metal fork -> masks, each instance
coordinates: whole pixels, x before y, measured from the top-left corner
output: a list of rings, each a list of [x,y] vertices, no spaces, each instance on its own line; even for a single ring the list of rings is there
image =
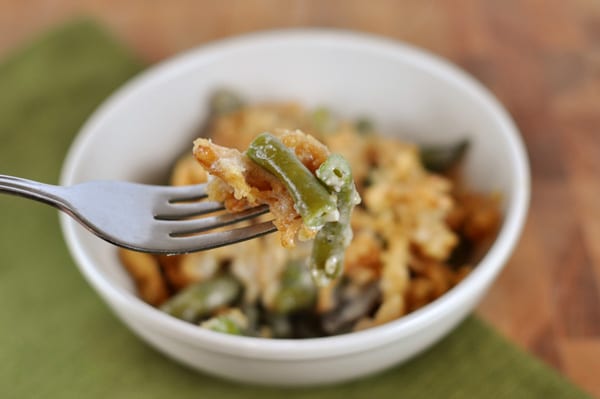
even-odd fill
[[[118,181],[92,181],[69,186],[61,186],[51,185],[12,176],[0,175],[0,192],[17,195],[49,204],[68,214],[99,237],[115,245],[137,251],[166,254],[180,254],[210,249],[231,244],[260,236],[276,230],[271,221],[255,223],[248,226],[216,231],[210,231],[218,228],[254,218],[269,211],[266,205],[247,209],[236,213],[217,213],[224,210],[223,203],[207,201],[206,185],[180,186],[158,186]],[[204,214],[204,218],[195,218]]]

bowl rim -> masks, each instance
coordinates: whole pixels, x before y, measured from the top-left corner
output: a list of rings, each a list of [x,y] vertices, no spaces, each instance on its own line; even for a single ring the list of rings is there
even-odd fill
[[[191,68],[231,52],[292,42],[320,46],[349,47],[368,54],[394,58],[426,71],[456,86],[474,97],[498,125],[507,142],[515,175],[512,183],[514,195],[509,199],[503,224],[493,245],[470,274],[459,284],[441,297],[424,307],[398,319],[366,330],[337,336],[303,339],[270,339],[234,336],[210,331],[172,317],[147,304],[136,296],[111,284],[94,265],[85,248],[77,239],[76,222],[66,215],[60,214],[60,222],[68,248],[78,267],[90,284],[115,306],[128,310],[144,323],[153,325],[163,334],[181,339],[210,350],[231,355],[267,359],[313,359],[350,354],[381,346],[429,326],[490,284],[503,267],[515,246],[525,223],[530,197],[530,180],[528,160],[523,142],[517,128],[508,113],[495,97],[481,84],[465,72],[448,61],[412,45],[367,33],[334,29],[303,28],[264,31],[220,40],[191,49],[148,68],[121,86],[98,107],[80,130],[69,150],[61,171],[60,184],[67,185],[74,183],[77,166],[82,159],[82,151],[97,131],[97,127],[107,115],[119,109],[119,105],[128,98],[134,96],[148,84],[155,84],[157,80],[167,80]]]

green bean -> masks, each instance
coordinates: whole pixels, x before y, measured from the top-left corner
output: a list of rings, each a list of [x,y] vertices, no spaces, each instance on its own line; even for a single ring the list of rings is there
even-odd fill
[[[433,172],[440,173],[448,171],[451,168],[464,156],[469,146],[469,140],[464,139],[454,144],[445,146],[423,146],[420,150],[420,157],[424,167],[428,170]]]
[[[218,90],[214,92],[210,100],[210,110],[213,115],[224,115],[235,111],[243,106],[244,102],[238,94],[228,89],[223,89]]]
[[[320,228],[326,222],[335,220],[339,217],[335,198],[319,180],[301,163],[292,150],[288,148],[276,137],[268,133],[263,133],[254,139],[246,151],[249,158],[263,168],[270,172],[283,182],[294,201],[296,211],[300,214],[305,225],[312,228]]]
[[[352,179],[352,174],[350,166],[343,156],[336,154],[332,154],[323,162],[317,170],[316,173],[317,178],[324,184],[332,190],[338,193],[345,188],[349,190],[351,189]]]
[[[343,269],[344,256],[346,244],[352,236],[352,232],[347,225],[337,222],[330,222],[325,225],[317,234],[314,240],[310,263],[311,274],[316,284],[321,287],[325,286],[338,277]]]
[[[374,130],[374,126],[373,122],[369,119],[362,117],[364,118],[360,118],[355,122],[354,126],[357,132],[362,135],[366,135],[373,132]]]
[[[201,322],[201,327],[209,329],[213,331],[234,335],[243,335],[243,330],[241,326],[234,320],[226,315],[221,315],[212,318],[202,323]]]
[[[274,300],[273,310],[280,314],[287,314],[292,313],[309,308],[313,305],[316,299],[316,287],[312,279],[309,271],[304,262],[297,260],[293,260],[288,262],[284,271],[280,282],[281,286]]]
[[[195,322],[201,318],[209,315],[215,310],[233,302],[239,295],[241,291],[241,285],[237,280],[230,276],[225,275],[188,286],[164,303],[160,308],[164,311],[178,318],[191,322]]]
[[[333,154],[320,166],[316,173],[318,178],[333,191],[337,193],[337,205],[339,213],[338,221],[326,223],[316,236],[313,245],[310,261],[310,268],[312,276],[317,285],[322,286],[327,285],[342,273],[345,250],[352,238],[352,230],[350,226],[350,219],[353,208],[360,202],[360,198],[356,190],[349,164],[343,157],[337,154]]]
[[[249,324],[248,317],[238,308],[232,308],[223,313],[209,319],[201,323],[200,326],[217,332],[225,333],[235,335],[247,335]]]

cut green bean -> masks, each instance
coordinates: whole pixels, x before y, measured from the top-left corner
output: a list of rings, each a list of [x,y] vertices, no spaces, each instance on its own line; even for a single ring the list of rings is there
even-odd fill
[[[352,174],[350,166],[343,156],[336,154],[332,154],[323,162],[317,170],[316,173],[317,178],[324,184],[336,193],[340,193],[343,188],[350,189],[350,185],[352,184]]]
[[[244,335],[245,332],[248,326],[248,321],[245,315],[238,309],[234,308],[223,314],[221,314],[205,321],[200,324],[201,327],[209,329],[213,331],[234,335]]]
[[[287,314],[310,308],[314,303],[316,299],[316,288],[305,262],[298,260],[294,260],[287,263],[280,282],[281,286],[274,300],[273,310],[280,314]]]
[[[163,311],[181,319],[192,322],[197,322],[200,318],[208,316],[215,310],[231,303],[238,297],[241,291],[241,285],[236,279],[230,276],[220,276],[213,279],[191,285],[185,288],[171,298],[160,307]]]
[[[439,173],[446,172],[460,161],[468,149],[469,141],[464,139],[454,144],[443,146],[423,146],[420,150],[420,157],[424,167],[429,171]]]
[[[348,226],[338,222],[330,222],[325,225],[317,234],[314,241],[310,262],[311,275],[316,284],[321,287],[328,285],[340,275],[343,269],[344,254],[347,242],[351,240],[352,236],[352,231]]]
[[[214,92],[210,99],[210,110],[213,115],[225,115],[232,112],[237,110],[243,106],[244,102],[240,96],[235,92],[226,88],[222,88]]]
[[[263,133],[254,139],[248,148],[246,153],[251,160],[274,175],[284,183],[294,202],[296,211],[300,214],[305,225],[311,228],[321,228],[326,222],[338,220],[339,216],[336,204],[336,199],[318,179],[301,163],[292,150],[288,148],[276,137],[268,133]]]
[[[317,285],[322,286],[326,285],[339,276],[343,269],[344,256],[346,247],[350,244],[352,237],[352,230],[350,226],[350,219],[353,208],[360,202],[360,197],[356,190],[349,164],[341,155],[333,154],[320,166],[316,173],[318,178],[333,191],[337,193],[337,205],[339,213],[338,221],[326,223],[316,236],[314,242],[310,262],[310,268],[312,276]]]
[[[366,118],[360,118],[355,122],[354,126],[357,132],[362,135],[366,135],[372,133],[374,130],[374,125],[372,121],[370,119]]]
[[[209,329],[213,331],[234,335],[242,335],[242,329],[230,318],[226,316],[217,316],[206,321],[201,324],[201,327]]]

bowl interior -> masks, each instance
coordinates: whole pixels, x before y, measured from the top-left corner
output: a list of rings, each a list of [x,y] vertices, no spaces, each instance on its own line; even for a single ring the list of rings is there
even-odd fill
[[[207,113],[207,99],[216,88],[227,86],[239,91],[249,102],[270,101],[296,101],[308,107],[325,105],[344,117],[369,116],[383,134],[424,143],[450,143],[467,136],[472,143],[464,168],[466,180],[475,188],[486,191],[499,190],[504,196],[503,208],[508,220],[523,215],[515,215],[518,206],[521,213],[526,195],[522,192],[527,183],[524,153],[510,121],[491,97],[463,73],[446,63],[412,48],[368,37],[332,32],[289,32],[276,35],[262,35],[230,41],[193,51],[152,69],[128,84],[108,100],[87,123],[71,150],[63,171],[62,184],[70,184],[89,180],[108,179],[154,182],[164,180],[174,160],[184,151],[191,151],[192,141],[198,134]],[[116,249],[69,221],[75,231],[71,238],[101,275],[119,289],[133,293],[133,286],[116,258]]]

